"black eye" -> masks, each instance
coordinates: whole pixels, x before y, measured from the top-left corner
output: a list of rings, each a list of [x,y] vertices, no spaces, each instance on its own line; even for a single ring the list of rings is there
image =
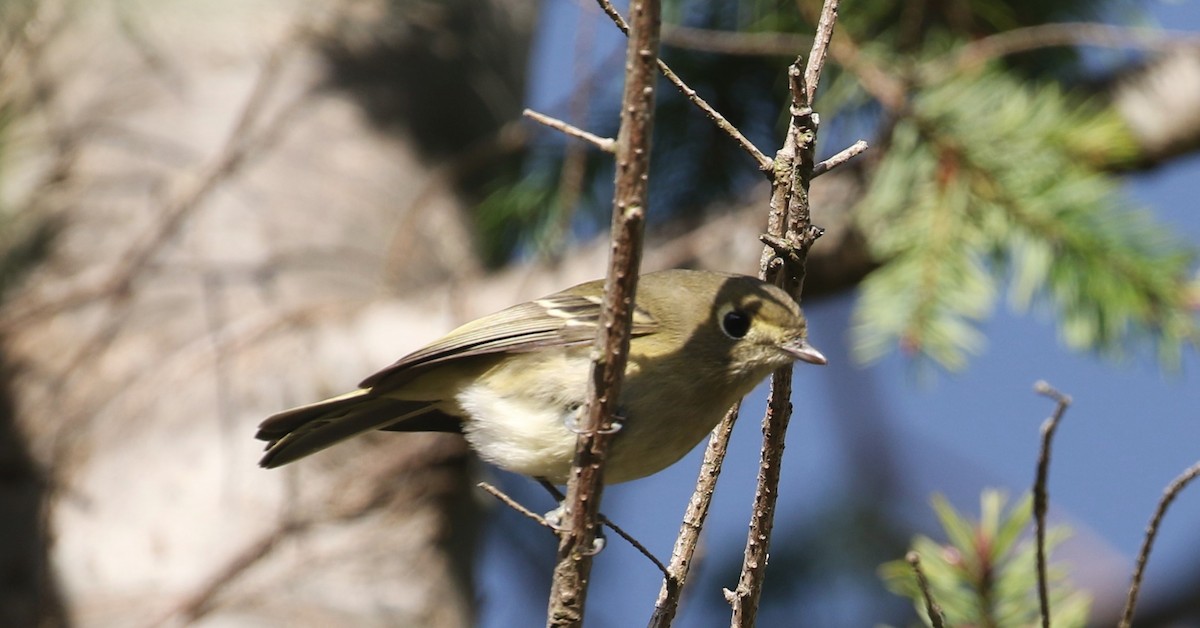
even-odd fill
[[[745,312],[738,310],[731,310],[724,315],[721,322],[722,330],[731,337],[737,339],[743,338],[749,330],[751,322],[750,315]]]

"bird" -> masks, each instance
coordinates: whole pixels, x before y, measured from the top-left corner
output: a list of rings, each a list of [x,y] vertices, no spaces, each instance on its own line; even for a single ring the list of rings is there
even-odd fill
[[[260,466],[268,468],[283,466],[369,430],[460,432],[480,458],[508,471],[563,485],[569,475],[586,398],[593,353],[603,302],[604,280],[584,283],[469,322],[363,380],[355,391],[274,414],[260,424],[256,437],[267,442]],[[708,271],[675,269],[640,275],[633,306],[628,360],[615,414],[618,427],[603,471],[606,485],[653,475],[681,458],[711,432],[727,411],[770,373],[797,360],[823,366],[827,359],[807,341],[807,322],[798,304],[787,292],[758,278]]]

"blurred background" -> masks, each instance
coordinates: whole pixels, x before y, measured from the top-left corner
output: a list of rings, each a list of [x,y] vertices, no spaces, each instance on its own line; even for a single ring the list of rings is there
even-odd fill
[[[0,373],[0,626],[523,626],[543,624],[554,537],[473,487],[486,478],[537,512],[554,506],[537,485],[476,463],[456,436],[380,434],[357,439],[279,471],[258,470],[253,428],[267,414],[349,389],[365,376],[466,320],[604,274],[612,172],[610,157],[519,117],[528,106],[604,136],[615,136],[624,42],[599,9],[585,1],[437,0],[7,0],[0,5]],[[982,491],[997,487],[1015,504],[1032,484],[1041,422],[1055,406],[1031,388],[1041,378],[1075,398],[1057,435],[1049,485],[1052,523],[1072,530],[1051,556],[1070,590],[1090,598],[1090,616],[1056,625],[1115,624],[1144,528],[1165,485],[1200,457],[1197,248],[1200,238],[1200,5],[1193,1],[1057,0],[845,0],[818,99],[822,157],[864,138],[872,150],[812,184],[814,222],[828,230],[812,251],[804,300],[812,341],[831,359],[828,368],[799,367],[761,625],[908,625],[918,620],[911,601],[887,590],[879,565],[902,557],[916,534],[946,542],[930,503],[938,493],[969,519],[979,519]],[[768,188],[755,163],[666,83],[660,85],[645,270],[681,266],[756,273]],[[664,6],[663,59],[769,156],[783,139],[787,64],[808,48],[819,2],[672,0]],[[763,390],[746,400],[677,626],[727,625],[722,588],[736,586],[757,464]],[[1150,561],[1137,626],[1200,626],[1200,497],[1194,487],[1171,506]],[[665,560],[695,479],[699,450],[664,473],[605,491],[604,512]],[[598,559],[588,603],[589,626],[630,626],[647,621],[660,585],[657,569],[616,538]]]

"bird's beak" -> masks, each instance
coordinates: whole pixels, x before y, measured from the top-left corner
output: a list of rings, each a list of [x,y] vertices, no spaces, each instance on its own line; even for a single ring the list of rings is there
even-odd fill
[[[812,364],[819,365],[823,365],[827,364],[827,360],[822,353],[803,339],[799,339],[785,344],[780,347],[787,353],[797,359]]]

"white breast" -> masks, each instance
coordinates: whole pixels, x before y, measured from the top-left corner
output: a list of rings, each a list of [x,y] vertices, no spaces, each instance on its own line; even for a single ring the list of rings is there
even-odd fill
[[[575,401],[585,397],[589,363],[583,351],[542,352],[508,361],[483,379],[487,384],[476,382],[465,387],[454,397],[467,419],[463,431],[470,445],[484,460],[518,473],[564,482],[573,458],[577,435],[566,428],[566,421],[575,421]]]

